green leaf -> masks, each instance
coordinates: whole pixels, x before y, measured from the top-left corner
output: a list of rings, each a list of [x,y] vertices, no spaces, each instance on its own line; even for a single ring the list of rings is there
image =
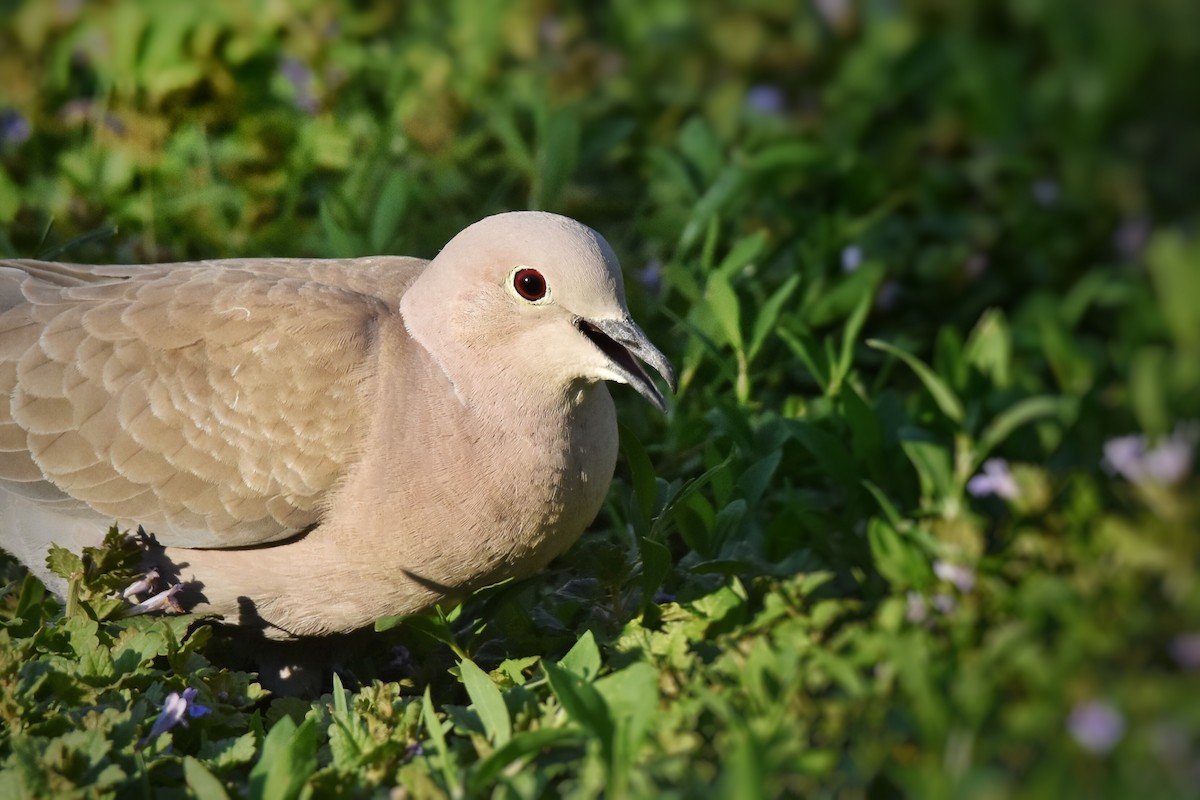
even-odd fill
[[[1073,416],[1078,403],[1073,398],[1044,395],[1023,399],[1001,413],[984,429],[974,450],[971,468],[972,473],[979,467],[991,452],[1018,428],[1035,420],[1056,417],[1064,421]]]
[[[1004,313],[998,309],[990,309],[983,314],[970,335],[965,347],[964,354],[966,361],[988,377],[995,387],[1004,388],[1011,384],[1011,370],[1012,348],[1011,335]]]
[[[344,688],[339,675],[335,672],[333,676],[333,688],[334,710],[328,731],[330,752],[333,757],[334,765],[340,769],[352,770],[360,766],[366,759],[375,746],[375,742],[361,719],[352,711],[349,700],[349,694]]]
[[[644,447],[634,432],[623,423],[618,421],[619,439],[622,451],[629,466],[636,500],[644,521],[648,522],[652,517],[657,496],[657,483],[654,468]]]
[[[577,739],[579,733],[568,728],[542,728],[518,733],[503,745],[495,750],[487,757],[476,763],[468,776],[466,793],[468,797],[478,797],[483,795],[511,765],[523,759],[536,757],[549,746]]]
[[[796,334],[789,330],[780,328],[777,333],[805,366],[823,394],[828,394],[831,379],[829,365],[818,349],[816,341],[808,334]]]
[[[552,663],[543,662],[543,668],[552,691],[570,718],[599,740],[607,756],[611,753],[614,729],[609,710],[603,698],[591,684],[575,674]]]
[[[738,241],[716,269],[726,280],[732,279],[735,273],[759,257],[765,247],[767,240],[765,232],[759,231]]]
[[[385,253],[390,251],[403,224],[409,201],[409,183],[412,178],[401,171],[392,171],[386,178],[375,200],[372,210],[368,240],[372,251],[376,253]]]
[[[550,112],[543,117],[545,121],[540,131],[534,176],[532,207],[536,209],[549,209],[558,205],[560,195],[574,172],[578,161],[581,126],[579,113],[574,108],[564,107]]]
[[[740,352],[744,350],[740,324],[740,312],[739,301],[728,280],[715,272],[708,279],[705,299],[719,328],[719,331],[724,338],[724,342]]]
[[[886,521],[874,516],[868,523],[868,537],[874,564],[879,573],[896,589],[924,586],[930,574],[927,557],[913,542],[905,537]]]
[[[593,634],[589,629],[583,633],[569,651],[558,663],[560,667],[585,680],[593,680],[598,673],[601,665],[601,656]]]
[[[500,747],[511,739],[511,720],[504,698],[499,689],[487,674],[470,660],[461,660],[459,664],[461,677],[475,709],[481,720],[492,744]]]
[[[922,489],[922,496],[930,501],[948,500],[958,496],[958,490],[956,486],[952,452],[952,446],[938,439],[925,431],[911,428],[903,428],[899,433],[901,447],[917,471]]]
[[[1183,349],[1193,353],[1200,349],[1200,316],[1196,308],[1196,299],[1200,297],[1200,240],[1185,238],[1182,234],[1172,231],[1157,234],[1150,243],[1145,256],[1164,318],[1177,344]]]
[[[847,319],[843,332],[841,346],[837,360],[833,363],[830,373],[830,383],[826,392],[829,396],[838,394],[841,386],[850,373],[852,365],[855,344],[865,322],[868,313],[874,302],[874,294],[869,292],[864,294]]]
[[[747,353],[747,358],[752,360],[759,352],[775,327],[784,306],[800,284],[801,276],[797,274],[790,277],[762,305],[755,316],[751,340]]]
[[[263,742],[260,758],[251,771],[249,781],[252,796],[266,800],[291,800],[299,796],[306,782],[317,767],[316,748],[318,735],[317,720],[311,716],[298,725],[289,716],[284,716],[275,723],[268,732]]]
[[[850,452],[842,440],[812,423],[797,420],[792,422],[790,429],[791,433],[809,453],[825,473],[836,483],[844,487],[857,487],[860,480],[859,469]]]
[[[222,782],[205,767],[201,762],[190,756],[184,756],[183,763],[185,780],[191,795],[199,800],[228,800],[228,795]]]
[[[925,364],[914,356],[901,349],[883,341],[873,339],[867,341],[868,346],[883,351],[900,359],[911,368],[925,386],[942,412],[954,422],[959,423],[963,421],[965,414],[961,401],[945,382]]]
[[[46,558],[46,565],[53,574],[69,580],[83,572],[83,563],[80,556],[58,545],[51,545]]]
[[[782,459],[782,450],[776,449],[767,456],[752,464],[745,469],[737,482],[745,503],[754,506],[762,497],[769,485]]]
[[[735,197],[742,189],[745,183],[746,174],[743,168],[734,163],[724,168],[708,189],[694,205],[691,216],[680,237],[679,246],[680,251],[688,251],[699,238],[701,234],[716,217]]]
[[[436,762],[439,766],[446,784],[453,792],[457,793],[460,783],[451,752],[448,747],[442,723],[438,718],[432,703],[430,688],[426,686],[422,703],[422,721],[430,735],[436,749]]]

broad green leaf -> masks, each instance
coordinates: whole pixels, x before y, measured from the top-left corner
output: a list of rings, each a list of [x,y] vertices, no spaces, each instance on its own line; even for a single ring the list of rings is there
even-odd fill
[[[860,480],[860,473],[852,455],[842,440],[814,424],[805,421],[797,420],[792,422],[790,429],[793,435],[808,452],[826,474],[836,483],[844,487],[857,487]]]
[[[578,733],[571,728],[542,728],[516,734],[502,746],[474,765],[467,778],[467,797],[483,797],[486,789],[494,784],[511,765],[523,759],[531,759],[541,754],[546,748],[556,744],[565,743],[578,738]]]
[[[692,247],[709,224],[736,196],[742,189],[746,180],[746,173],[740,165],[730,164],[724,168],[708,189],[694,205],[690,219],[684,228],[679,241],[679,250],[686,251]]]
[[[984,313],[971,333],[965,347],[964,354],[965,360],[990,379],[993,385],[999,388],[1005,388],[1011,384],[1011,374],[1012,346],[1011,335],[1003,310],[991,309]]]
[[[739,352],[743,351],[743,343],[740,325],[740,310],[738,298],[727,279],[714,272],[707,281],[706,300],[725,342]]]
[[[782,328],[777,333],[805,366],[823,394],[828,394],[831,378],[829,374],[830,366],[820,352],[814,339],[807,334],[797,334]]]
[[[868,346],[883,351],[900,359],[911,368],[925,386],[942,412],[954,422],[961,423],[965,414],[962,404],[956,394],[928,366],[911,354],[886,342],[872,339],[867,341]]]
[[[1200,349],[1200,313],[1197,313],[1196,302],[1200,295],[1200,239],[1186,238],[1180,233],[1172,231],[1157,234],[1150,243],[1145,256],[1164,318],[1177,344],[1193,354]]]
[[[761,498],[767,489],[782,459],[782,450],[777,449],[765,457],[747,467],[738,479],[737,484],[745,502],[753,507]]]
[[[574,107],[564,107],[548,112],[545,116],[540,132],[534,173],[532,207],[538,209],[548,209],[556,207],[564,188],[575,171],[578,160],[581,125],[579,112]]]
[[[312,717],[305,719],[298,727],[290,717],[285,716],[278,720],[267,733],[262,746],[260,758],[250,772],[249,784],[252,795],[263,800],[292,800],[300,796],[302,788],[317,767],[316,750],[318,732],[316,719]]]
[[[619,438],[621,449],[629,466],[636,500],[644,520],[648,522],[652,517],[657,496],[657,483],[654,468],[644,447],[634,432],[622,422],[618,422]]]
[[[475,709],[484,725],[491,743],[496,746],[503,746],[511,737],[511,720],[504,698],[499,689],[487,674],[470,660],[461,660],[459,664],[461,677]]]
[[[1035,420],[1056,417],[1065,422],[1072,416],[1077,405],[1073,398],[1048,395],[1024,398],[994,418],[983,431],[974,450],[971,471],[974,472],[994,449],[1010,436],[1016,429]]]
[[[592,685],[575,674],[552,663],[543,662],[543,668],[552,691],[571,719],[597,738],[607,754],[611,752],[614,731],[613,722],[608,708],[603,698]]]
[[[833,364],[830,376],[830,383],[826,393],[830,395],[837,394],[842,384],[849,375],[851,370],[855,344],[868,313],[874,301],[874,293],[864,293],[858,304],[854,308],[847,320],[843,330],[841,346],[837,359]]]
[[[601,664],[601,656],[593,634],[589,629],[583,633],[564,657],[558,662],[560,667],[585,680],[593,680],[598,674]]]
[[[183,766],[186,783],[191,795],[199,800],[228,800],[229,796],[222,782],[199,761],[191,756],[185,756],[183,760]]]
[[[955,477],[952,445],[937,439],[927,432],[910,428],[900,430],[901,447],[917,471],[921,484],[923,497],[934,502],[951,499],[959,496],[955,483]]]
[[[385,179],[373,206],[368,237],[372,252],[388,252],[394,243],[397,232],[402,228],[409,201],[409,183],[412,178],[401,171],[396,171],[389,174]]]
[[[754,321],[750,344],[747,353],[747,359],[753,360],[765,343],[771,332],[775,330],[776,324],[784,306],[798,287],[801,279],[800,275],[792,275],[760,307]]]
[[[765,247],[767,240],[765,232],[759,231],[738,241],[715,270],[727,280],[731,280],[738,271],[759,257]]]
[[[442,723],[438,718],[432,703],[430,687],[426,686],[422,702],[422,721],[431,738],[436,749],[436,753],[433,759],[440,769],[446,784],[452,791],[457,792],[460,782],[451,751],[448,748]]]
[[[922,586],[927,582],[930,572],[926,556],[912,541],[907,539],[886,521],[874,516],[868,523],[868,538],[875,567],[884,578],[897,589]]]

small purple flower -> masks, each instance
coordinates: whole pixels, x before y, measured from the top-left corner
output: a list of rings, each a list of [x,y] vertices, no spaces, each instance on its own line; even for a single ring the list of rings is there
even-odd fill
[[[768,85],[759,85],[750,88],[746,94],[745,103],[747,108],[755,112],[768,115],[779,115],[785,110],[786,102],[784,92],[779,87]]]
[[[1012,475],[1007,461],[1000,458],[989,459],[983,464],[982,472],[971,478],[967,484],[967,490],[972,496],[981,498],[994,495],[1010,501],[1016,500],[1020,494],[1019,488]]]
[[[182,589],[182,583],[177,583],[167,589],[136,605],[126,609],[125,616],[134,616],[159,611],[164,611],[168,613],[181,613],[185,611],[174,598],[177,593]]]
[[[907,621],[914,624],[919,624],[925,621],[928,617],[928,605],[926,599],[921,593],[914,591],[909,591],[906,596],[906,612],[905,616]]]
[[[844,32],[848,30],[854,19],[854,10],[852,0],[812,0],[813,8],[824,21],[831,28],[838,32]]]
[[[143,577],[129,585],[122,593],[121,597],[127,600],[138,596],[152,590],[156,583],[159,577],[158,569],[150,569]]]
[[[1149,219],[1143,216],[1125,217],[1120,223],[1113,235],[1113,245],[1119,255],[1126,261],[1135,261],[1140,257],[1150,237],[1152,227]]]
[[[661,260],[652,258],[638,274],[638,281],[647,289],[652,292],[658,292],[662,285],[663,265]]]
[[[840,255],[842,272],[849,273],[856,271],[863,261],[863,253],[861,247],[855,244],[850,244],[843,248]]]
[[[1169,652],[1174,661],[1183,669],[1190,672],[1200,671],[1200,633],[1190,633],[1177,636],[1170,642],[1168,648]]]
[[[19,112],[13,109],[6,109],[0,112],[0,142],[6,145],[18,145],[28,140],[32,134],[32,129],[27,119]]]
[[[898,303],[902,293],[901,285],[896,280],[888,279],[881,285],[874,302],[875,308],[884,312],[889,311],[895,307]]]
[[[1035,182],[1032,187],[1031,192],[1036,202],[1043,207],[1048,207],[1054,205],[1059,198],[1060,190],[1058,183],[1051,179],[1045,178]]]
[[[1091,700],[1075,706],[1068,717],[1067,728],[1070,734],[1082,748],[1095,755],[1103,755],[1111,751],[1124,735],[1126,725],[1123,715],[1109,702],[1102,700]]]
[[[935,574],[939,579],[953,584],[960,592],[967,594],[974,590],[976,578],[974,570],[969,567],[941,560],[936,560],[933,566]]]
[[[989,264],[989,259],[986,253],[977,253],[972,254],[967,260],[965,266],[965,273],[968,278],[974,280],[983,276],[987,271]]]
[[[313,74],[310,68],[300,60],[290,57],[284,57],[279,63],[279,71],[292,87],[294,94],[294,103],[298,109],[310,115],[315,114],[318,108],[318,103],[312,91]]]
[[[1175,431],[1152,448],[1148,447],[1147,438],[1142,435],[1129,435],[1108,440],[1104,446],[1104,464],[1111,471],[1134,483],[1151,483],[1167,486],[1176,484],[1183,480],[1191,471],[1198,429],[1193,425],[1177,426]]]
[[[567,31],[561,18],[553,14],[547,14],[539,22],[538,29],[539,39],[542,45],[551,49],[560,49],[565,44]]]
[[[199,689],[190,686],[181,693],[171,692],[164,701],[163,706],[149,733],[137,743],[137,748],[141,749],[154,739],[181,724],[186,727],[188,718],[197,718],[211,713],[211,709],[201,704],[194,702]]]
[[[935,610],[944,615],[953,613],[957,608],[957,600],[951,595],[947,593],[937,593],[931,599],[931,605]]]

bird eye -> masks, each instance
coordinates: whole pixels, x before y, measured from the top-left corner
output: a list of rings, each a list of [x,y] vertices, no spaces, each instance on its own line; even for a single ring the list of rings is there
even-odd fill
[[[544,298],[547,293],[547,286],[544,278],[538,271],[530,268],[521,268],[514,273],[513,282],[514,289],[524,299],[531,302],[536,302]]]

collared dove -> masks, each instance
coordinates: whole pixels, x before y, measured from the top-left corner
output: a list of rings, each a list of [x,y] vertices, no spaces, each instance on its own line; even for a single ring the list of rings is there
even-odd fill
[[[60,593],[64,585],[43,567],[52,542],[74,550],[97,544],[108,525],[143,526],[164,546],[148,548],[146,565],[183,583],[182,605],[282,639],[354,631],[385,615],[411,613],[493,581],[532,574],[570,546],[599,512],[614,470],[617,450],[616,411],[603,381],[627,383],[661,410],[666,402],[637,360],[654,367],[674,389],[673,367],[629,317],[617,258],[600,234],[568,218],[542,212],[515,212],[488,217],[459,233],[434,259],[375,257],[342,260],[245,259],[137,266],[96,266],[0,260],[0,389],[8,398],[0,410],[0,543]]]

